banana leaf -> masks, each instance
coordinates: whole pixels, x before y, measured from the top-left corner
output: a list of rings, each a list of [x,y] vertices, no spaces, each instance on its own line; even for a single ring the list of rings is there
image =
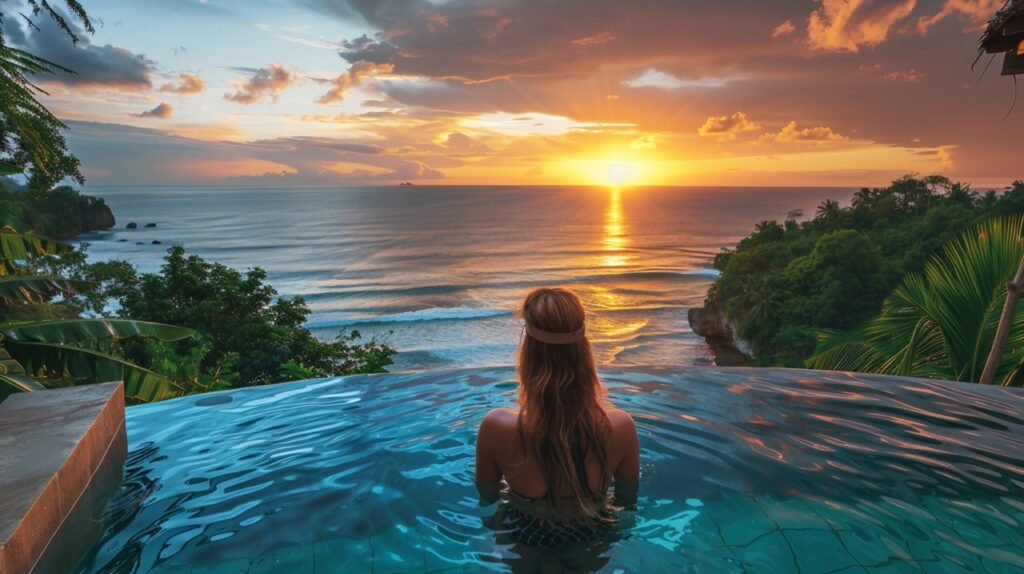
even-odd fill
[[[173,380],[119,358],[96,351],[59,344],[34,342],[13,342],[8,340],[5,344],[13,357],[17,359],[29,373],[56,372],[78,379],[94,382],[121,380],[124,384],[126,397],[145,402],[159,401],[175,397],[184,393],[184,389]]]
[[[83,281],[67,280],[56,277],[44,276],[10,276],[8,277],[0,277],[0,300],[5,300],[11,302],[31,302],[49,298],[58,294],[77,293],[91,284]]]
[[[0,227],[0,276],[11,274],[17,267],[16,262],[28,262],[35,257],[51,254],[59,254],[69,252],[74,249],[71,245],[43,236],[32,233],[20,233],[11,226]]]
[[[0,402],[10,394],[21,392],[29,392],[46,389],[42,385],[27,375],[23,366],[10,356],[6,349],[0,346]]]
[[[0,161],[0,176],[5,176],[14,175],[18,174],[23,173],[24,170],[12,164],[8,163],[4,161]]]
[[[98,339],[119,339],[133,337],[153,337],[165,341],[175,341],[194,336],[195,330],[158,323],[118,319],[71,319],[25,323],[14,323],[0,324],[0,335],[8,341],[19,342],[33,342],[63,344],[75,344]]]

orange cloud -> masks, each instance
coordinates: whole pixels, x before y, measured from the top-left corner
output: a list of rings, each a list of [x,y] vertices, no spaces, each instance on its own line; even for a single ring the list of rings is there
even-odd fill
[[[858,52],[862,46],[872,47],[884,42],[894,25],[909,16],[916,6],[916,0],[823,0],[820,8],[811,13],[808,23],[807,36],[809,45],[816,50],[847,52]]]
[[[316,101],[321,104],[336,103],[342,101],[346,93],[351,89],[360,85],[366,80],[377,74],[386,74],[392,72],[393,64],[377,64],[367,61],[359,61],[354,63],[343,73],[333,80],[333,87]]]
[[[914,69],[909,69],[911,70],[889,72],[881,76],[884,80],[898,81],[902,81],[914,83],[918,83],[924,78],[924,74],[918,72]]]
[[[656,141],[654,137],[649,135],[645,135],[633,140],[630,144],[631,149],[652,149],[657,147]]]
[[[271,64],[266,68],[251,70],[254,74],[247,80],[236,84],[236,90],[234,94],[225,94],[224,99],[246,105],[256,103],[265,96],[270,96],[272,100],[276,101],[278,94],[296,81],[296,76],[280,65]]]
[[[730,116],[713,116],[708,118],[698,129],[698,134],[702,136],[714,136],[718,137],[719,141],[730,141],[736,139],[736,134],[742,132],[755,131],[761,129],[760,125],[750,120],[745,113],[737,111]]]
[[[801,142],[818,142],[839,141],[849,139],[833,131],[832,128],[823,126],[814,127],[798,130],[795,120],[783,127],[781,131],[773,136],[768,136],[776,141],[784,143]]]
[[[197,94],[203,91],[205,85],[202,79],[197,75],[189,73],[183,73],[179,75],[179,83],[175,84],[171,82],[164,84],[158,91],[173,93],[181,95],[190,95]]]
[[[148,118],[167,119],[172,115],[173,107],[166,103],[161,103],[154,108],[140,113],[137,117]]]
[[[932,16],[920,17],[917,21],[917,32],[924,36],[932,26],[933,26],[954,13],[967,22],[967,30],[974,31],[982,29],[986,23],[1004,3],[1004,0],[946,0],[941,10]]]
[[[772,32],[772,38],[776,38],[788,35],[793,33],[796,29],[795,25],[789,20],[786,20],[774,28]]]
[[[616,39],[614,35],[608,32],[604,32],[599,34],[587,37],[572,40],[572,44],[582,46],[598,45],[610,42]]]

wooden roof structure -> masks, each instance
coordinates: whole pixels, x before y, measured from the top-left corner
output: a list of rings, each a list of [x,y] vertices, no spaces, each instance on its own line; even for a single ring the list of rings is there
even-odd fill
[[[1019,73],[1024,73],[1024,0],[1007,0],[1006,4],[993,16],[981,38],[979,49],[981,53],[995,54],[1004,53],[1002,75],[1015,75]]]

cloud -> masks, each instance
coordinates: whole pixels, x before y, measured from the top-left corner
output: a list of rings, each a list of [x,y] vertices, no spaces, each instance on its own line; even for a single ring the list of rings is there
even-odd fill
[[[766,54],[758,49],[768,38],[756,38],[736,25],[735,14],[714,2],[647,0],[565,0],[543,3],[533,0],[505,0],[493,2],[432,2],[421,0],[303,0],[308,6],[350,19],[355,14],[378,32],[342,42],[341,56],[348,62],[393,63],[395,75],[478,83],[506,79],[553,77],[584,74],[599,69],[635,69],[665,62],[660,71],[671,74],[686,73],[699,76],[724,53]],[[775,3],[751,2],[743,7],[743,18],[758,21],[779,18]],[[425,15],[442,14],[447,25],[439,26]]]
[[[822,0],[821,7],[812,12],[808,21],[807,36],[809,45],[816,50],[857,53],[863,46],[872,47],[885,42],[892,28],[899,22],[909,16],[916,6],[916,0]]]
[[[250,79],[235,83],[236,91],[232,94],[225,94],[224,99],[245,105],[259,102],[265,95],[276,101],[278,94],[296,81],[296,76],[279,64],[271,64],[267,67],[254,70],[247,70],[253,73]]]
[[[137,117],[148,118],[167,119],[172,115],[173,107],[166,103],[161,103],[154,108],[140,113]]]
[[[728,141],[735,140],[737,133],[761,130],[761,126],[750,120],[746,114],[738,111],[730,116],[713,116],[708,118],[698,129],[697,133],[702,136],[713,136],[718,137],[719,141]]]
[[[171,134],[162,130],[101,123],[68,121],[68,147],[95,173],[92,181],[116,185],[160,184],[209,184],[242,182],[255,185],[306,185],[351,184],[442,178],[446,176],[434,163],[439,160],[419,150],[398,154],[373,142],[327,137],[287,137],[245,142],[205,141]]]
[[[788,35],[792,34],[796,29],[795,25],[789,20],[786,20],[774,28],[771,35],[772,38],[777,38]]]
[[[921,82],[924,78],[924,74],[918,72],[914,69],[908,70],[899,70],[886,73],[881,76],[883,79],[891,81],[901,81],[913,83]]]
[[[53,75],[46,74],[34,76],[38,81],[53,82],[77,87],[100,88],[109,88],[127,91],[141,91],[151,88],[151,78],[156,64],[144,56],[110,44],[98,45],[91,43],[89,36],[72,18],[66,18],[66,22],[79,39],[77,44],[73,43],[66,33],[49,17],[36,18],[30,31],[22,29],[20,23],[12,17],[4,19],[4,32],[8,34],[11,42],[41,58],[72,70],[73,74],[58,72]]]
[[[173,93],[181,95],[193,95],[202,92],[205,86],[203,80],[197,75],[189,73],[181,73],[177,84],[170,82],[164,84],[158,91]]]
[[[359,61],[354,63],[343,73],[333,80],[333,86],[317,101],[322,104],[336,103],[341,101],[349,90],[360,85],[368,79],[376,75],[389,73],[394,69],[392,64],[378,64],[366,61]]]
[[[953,156],[954,152],[958,146],[954,145],[947,145],[945,146],[940,146],[937,150],[937,155],[945,169],[952,171],[956,168]]]
[[[649,135],[644,135],[630,142],[630,147],[633,149],[652,149],[657,147],[657,145],[654,137]]]
[[[729,81],[724,78],[707,78],[685,79],[651,68],[634,78],[621,82],[625,86],[636,88],[656,88],[670,90],[689,88],[717,88],[725,86]]]
[[[792,121],[784,127],[779,133],[773,135],[765,134],[776,141],[784,143],[803,142],[820,142],[841,141],[847,139],[846,137],[834,132],[832,128],[822,126],[800,129],[798,131],[796,121]]]
[[[598,34],[581,38],[573,39],[571,44],[581,46],[588,46],[604,44],[612,41],[616,39],[614,35],[608,32],[603,32]]]
[[[1004,5],[1004,0],[946,0],[941,10],[933,15],[919,17],[916,26],[918,33],[925,35],[929,29],[949,16],[955,14],[962,20],[966,22],[968,31],[976,31],[982,29],[990,18]]]
[[[465,149],[470,147],[473,145],[472,138],[461,132],[450,132],[446,138],[444,145],[449,148],[456,149]]]

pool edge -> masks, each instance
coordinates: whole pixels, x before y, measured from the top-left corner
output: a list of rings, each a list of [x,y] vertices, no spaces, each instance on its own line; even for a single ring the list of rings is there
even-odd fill
[[[70,571],[85,554],[99,534],[97,517],[121,481],[123,467],[127,454],[123,386],[118,382],[13,395],[0,405],[0,572],[17,574],[48,570]],[[70,546],[64,543],[72,538],[81,542]]]

